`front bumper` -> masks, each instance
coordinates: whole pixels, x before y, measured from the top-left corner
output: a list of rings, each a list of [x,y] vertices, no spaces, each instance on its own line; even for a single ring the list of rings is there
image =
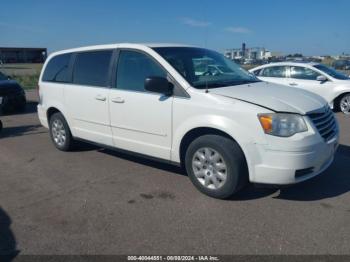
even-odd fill
[[[321,139],[320,139],[315,143],[306,147],[301,151],[294,150],[290,151],[275,150],[270,148],[266,145],[255,145],[254,164],[250,166],[250,181],[254,183],[264,184],[285,185],[298,183],[319,175],[329,167],[333,161],[338,145],[338,135],[327,142]]]

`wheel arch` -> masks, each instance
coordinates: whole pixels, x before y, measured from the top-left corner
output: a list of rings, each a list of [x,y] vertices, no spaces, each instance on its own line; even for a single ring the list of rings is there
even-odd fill
[[[185,162],[185,157],[186,151],[189,145],[197,138],[206,135],[217,135],[225,137],[237,143],[238,147],[239,146],[243,153],[246,162],[247,164],[247,160],[246,155],[241,145],[230,135],[228,133],[217,128],[211,127],[207,127],[203,126],[201,127],[197,127],[190,130],[185,134],[181,140],[180,144],[179,149],[180,164],[183,166]]]
[[[52,107],[48,108],[48,109],[46,113],[47,118],[48,122],[49,122],[52,115],[56,113],[62,113],[60,110],[55,107]]]
[[[172,162],[182,165],[184,163],[183,159],[184,153],[190,142],[201,135],[210,134],[217,134],[228,138],[236,142],[242,151],[248,168],[249,176],[254,174],[254,165],[255,157],[251,150],[255,150],[255,143],[266,144],[265,135],[256,131],[258,124],[253,123],[249,120],[238,121],[233,117],[228,117],[220,115],[210,114],[208,115],[199,115],[189,118],[175,129],[174,130],[172,138],[172,145],[170,158]],[[246,122],[251,124],[244,124],[241,122]]]
[[[51,104],[46,111],[46,117],[49,124],[50,118],[51,116],[56,113],[61,113],[67,122],[69,127],[70,127],[71,131],[72,132],[73,132],[71,123],[71,119],[69,119],[67,112],[64,110],[62,109],[65,107],[58,105],[60,104]]]

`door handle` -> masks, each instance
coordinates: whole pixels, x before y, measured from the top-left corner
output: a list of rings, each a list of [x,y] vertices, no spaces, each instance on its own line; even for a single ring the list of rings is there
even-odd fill
[[[123,98],[119,97],[114,97],[116,98],[112,98],[111,101],[115,103],[124,103],[125,101]]]
[[[106,97],[101,95],[98,95],[94,98],[97,100],[102,101],[106,101]]]
[[[291,86],[297,86],[299,84],[293,82],[293,83],[288,84]]]

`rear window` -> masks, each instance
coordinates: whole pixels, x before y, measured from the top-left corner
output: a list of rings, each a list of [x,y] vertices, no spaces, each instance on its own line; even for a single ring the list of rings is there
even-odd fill
[[[42,79],[42,81],[55,82],[69,82],[70,79],[69,74],[69,69],[68,71],[71,54],[64,54],[62,55],[58,55],[52,58],[48,63],[45,69]]]
[[[105,50],[103,51],[98,51],[78,53],[76,57],[73,72],[73,83],[83,85],[102,87],[107,87],[109,82],[108,78],[109,74],[109,70],[112,54],[112,50]]]

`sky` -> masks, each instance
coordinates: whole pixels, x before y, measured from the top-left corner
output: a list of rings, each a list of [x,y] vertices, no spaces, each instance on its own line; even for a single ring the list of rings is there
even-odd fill
[[[36,0],[8,0],[2,2],[0,20],[0,46],[33,47],[46,47],[50,52],[75,47],[98,44],[126,42],[161,42],[190,44],[222,51],[227,48],[240,47],[243,41],[250,47],[264,47],[272,51],[278,51],[285,54],[296,53],[302,53],[306,55],[334,55],[343,53],[350,53],[350,0],[226,0],[121,0],[62,0],[58,1]]]

